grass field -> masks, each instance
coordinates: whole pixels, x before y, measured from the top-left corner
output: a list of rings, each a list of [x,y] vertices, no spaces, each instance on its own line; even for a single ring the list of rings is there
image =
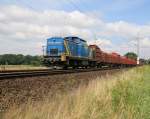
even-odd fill
[[[41,102],[37,104],[32,104],[29,100],[29,103],[21,106],[20,108],[15,107],[9,110],[5,115],[4,119],[150,119],[150,66],[145,66],[143,67],[135,68],[125,72],[121,74],[110,76],[109,75],[105,77],[95,79],[95,80],[91,81],[88,86],[82,86],[77,90],[66,94],[58,95],[52,98],[50,97]]]
[[[47,67],[39,66],[25,65],[0,65],[0,71],[11,70],[25,70],[38,69],[44,69]]]

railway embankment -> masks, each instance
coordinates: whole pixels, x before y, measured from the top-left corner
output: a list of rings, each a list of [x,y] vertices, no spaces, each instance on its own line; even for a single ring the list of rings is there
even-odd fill
[[[7,93],[6,97],[10,95],[9,100],[13,99],[16,92],[15,90],[10,90],[14,88],[12,87],[18,87],[15,89],[20,90],[20,94],[16,94],[15,98],[20,96],[25,97],[30,97],[27,102],[18,106],[14,106],[7,111],[4,116],[5,119],[14,119],[12,118],[19,119],[19,118],[26,119],[34,119],[36,118],[47,119],[105,119],[111,118],[112,119],[121,119],[125,118],[130,119],[149,119],[150,115],[149,111],[150,103],[150,85],[149,87],[150,81],[150,66],[143,66],[145,67],[140,67],[122,71],[118,72],[105,73],[105,75],[100,74],[97,72],[89,72],[78,74],[69,74],[57,76],[53,76],[46,79],[44,78],[40,78],[36,79],[36,77],[30,80],[26,79],[20,80],[16,79],[16,83],[5,80],[7,85],[9,88],[8,92],[10,91],[10,93]],[[34,99],[40,99],[34,103],[33,102]],[[41,95],[46,97],[41,99]],[[23,87],[24,84],[29,85]],[[24,98],[22,98],[22,102],[24,102]],[[56,80],[51,80],[55,78]]]
[[[123,70],[115,69],[113,70],[104,70],[87,72],[75,73],[67,73],[68,71],[66,73],[54,75],[37,76],[31,77],[33,76],[27,77],[18,77],[14,78],[14,76],[11,80],[10,76],[8,79],[4,79],[0,80],[0,106],[1,112],[2,112],[8,109],[14,105],[18,105],[25,104],[29,101],[28,100],[32,101],[33,103],[39,101],[40,101],[48,97],[52,98],[55,94],[56,95],[69,92],[78,88],[79,86],[88,85],[89,81],[96,79],[98,77],[110,75],[121,72],[128,69],[121,69]]]

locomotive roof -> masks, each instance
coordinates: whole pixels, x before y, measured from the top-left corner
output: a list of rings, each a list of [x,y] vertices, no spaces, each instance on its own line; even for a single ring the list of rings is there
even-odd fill
[[[86,42],[86,41],[78,37],[74,36],[67,36],[69,37],[65,37],[65,39],[71,38],[75,39],[79,39],[84,42]]]
[[[69,39],[70,38],[75,39],[79,39],[84,42],[86,42],[86,40],[84,40],[78,37],[74,36],[67,36],[69,37],[64,37],[64,40],[65,39]],[[48,39],[52,39],[55,38],[53,39],[58,38],[63,38],[63,37],[55,36],[53,37],[48,38]]]
[[[61,37],[56,36],[48,38],[48,39],[59,38],[63,38]]]

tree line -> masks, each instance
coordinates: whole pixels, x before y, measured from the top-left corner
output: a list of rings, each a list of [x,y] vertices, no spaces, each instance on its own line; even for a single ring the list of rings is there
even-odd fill
[[[0,65],[33,65],[38,66],[42,65],[42,57],[40,56],[33,56],[29,55],[15,54],[3,54],[5,55],[0,55]]]

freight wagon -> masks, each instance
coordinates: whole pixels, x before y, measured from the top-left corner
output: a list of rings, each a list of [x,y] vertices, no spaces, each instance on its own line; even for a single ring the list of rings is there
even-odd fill
[[[94,54],[95,54],[93,58],[94,59],[96,60],[96,66],[99,67],[107,66],[108,67],[123,67],[136,66],[137,64],[135,60],[129,59],[126,57],[120,55],[116,53],[107,53],[103,51],[96,45],[90,45],[89,47],[93,49]]]

